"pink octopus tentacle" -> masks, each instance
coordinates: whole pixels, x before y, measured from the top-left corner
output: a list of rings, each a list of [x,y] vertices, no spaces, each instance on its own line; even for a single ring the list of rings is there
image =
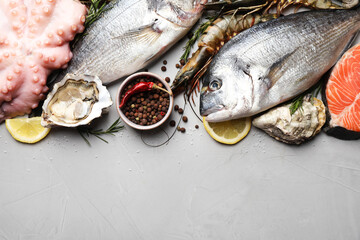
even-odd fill
[[[0,122],[8,118],[29,113],[33,109],[38,106],[39,101],[44,99],[45,95],[48,90],[46,86],[46,80],[51,71],[60,68],[65,68],[72,57],[69,45],[69,42],[74,39],[75,35],[83,31],[86,12],[86,7],[79,2],[74,0],[0,0]]]

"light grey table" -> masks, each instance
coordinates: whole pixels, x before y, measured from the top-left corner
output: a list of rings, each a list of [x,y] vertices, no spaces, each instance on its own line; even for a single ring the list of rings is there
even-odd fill
[[[360,240],[360,152],[359,141],[343,141],[321,134],[311,141],[300,146],[289,146],[274,140],[254,127],[243,141],[233,146],[222,145],[211,139],[188,106],[185,112],[190,122],[181,124],[187,129],[185,134],[178,132],[167,145],[156,148],[146,146],[141,139],[141,133],[127,127],[115,136],[106,137],[108,144],[94,138],[90,139],[92,146],[88,146],[75,130],[53,129],[47,138],[33,146],[17,142],[9,135],[4,124],[0,124],[0,239],[13,240],[100,240],[141,240],[295,240]],[[176,72],[175,65],[185,42],[184,40],[148,69],[153,72],[173,78]],[[103,117],[99,126],[106,129],[118,116],[114,104],[109,114]],[[164,134],[159,133],[154,136],[143,135],[148,143],[155,144],[167,139]],[[114,99],[120,81],[108,87]],[[165,58],[168,62],[166,73],[159,70]],[[175,103],[183,106],[182,96],[176,98]],[[164,130],[170,134],[175,129],[165,126]],[[179,120],[179,115],[174,112],[172,119]],[[200,129],[194,129],[196,124],[200,125]]]

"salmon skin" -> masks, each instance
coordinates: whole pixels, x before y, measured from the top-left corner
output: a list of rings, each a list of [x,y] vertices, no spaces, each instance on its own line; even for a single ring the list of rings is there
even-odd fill
[[[203,85],[200,97],[200,113],[209,121],[215,122],[255,115],[290,99],[305,91],[317,82],[336,62],[347,47],[360,27],[360,9],[353,10],[330,10],[301,12],[289,15],[257,25],[239,34],[224,45],[211,63],[203,79]]]
[[[328,109],[328,121],[327,125],[324,129],[326,133],[335,137],[346,140],[359,139],[360,137],[360,71],[359,73],[360,65],[360,43],[346,52],[336,64],[331,73],[325,89],[325,94],[322,96],[326,96],[325,102]]]

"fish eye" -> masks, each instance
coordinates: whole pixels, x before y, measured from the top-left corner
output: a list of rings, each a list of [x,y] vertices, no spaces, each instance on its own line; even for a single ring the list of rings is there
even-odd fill
[[[214,79],[216,80],[212,80],[209,84],[209,89],[213,91],[217,90],[221,88],[222,84],[221,80],[220,80]]]

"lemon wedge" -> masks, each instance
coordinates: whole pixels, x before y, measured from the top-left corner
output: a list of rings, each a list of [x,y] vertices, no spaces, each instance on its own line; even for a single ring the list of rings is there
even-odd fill
[[[232,120],[221,122],[207,122],[204,116],[203,121],[203,123],[206,130],[211,137],[215,140],[221,143],[226,144],[234,144],[238,142],[244,138],[247,135],[251,128],[251,119],[250,117]]]
[[[41,117],[33,117],[31,118],[21,118],[7,119],[5,122],[6,127],[9,132],[12,136],[12,137],[18,141],[25,143],[35,143],[45,138],[50,131],[50,128],[44,128],[41,124]]]

